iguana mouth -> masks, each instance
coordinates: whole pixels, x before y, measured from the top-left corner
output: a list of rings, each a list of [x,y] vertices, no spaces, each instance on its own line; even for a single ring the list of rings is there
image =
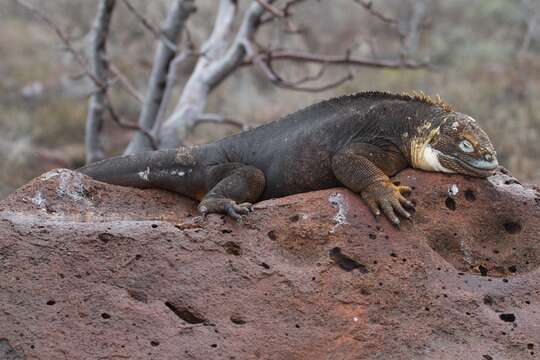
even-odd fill
[[[494,174],[499,164],[495,154],[488,157],[491,160],[481,159],[471,157],[463,159],[457,154],[449,155],[439,152],[438,159],[443,167],[450,170],[447,172],[452,172],[464,174],[472,176],[485,178]]]
[[[466,170],[480,177],[488,177],[493,175],[498,166],[498,162],[496,159],[490,162],[484,161],[479,162],[480,166],[476,166],[472,164],[466,162],[458,158],[453,158],[457,163]]]

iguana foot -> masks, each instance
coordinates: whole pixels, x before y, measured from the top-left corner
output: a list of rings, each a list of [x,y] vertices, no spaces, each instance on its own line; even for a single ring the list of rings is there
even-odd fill
[[[414,208],[414,204],[402,195],[413,191],[409,186],[396,186],[389,180],[387,181],[377,181],[367,186],[361,193],[362,198],[374,215],[378,218],[381,214],[381,209],[388,219],[397,227],[399,227],[400,221],[397,214],[407,219],[409,219],[411,215],[404,207],[412,209]]]
[[[209,198],[201,201],[198,207],[198,211],[204,216],[210,213],[221,213],[226,214],[234,219],[238,221],[242,221],[242,215],[248,214],[251,210],[252,204],[247,202],[238,204],[234,201],[230,199],[222,198]]]

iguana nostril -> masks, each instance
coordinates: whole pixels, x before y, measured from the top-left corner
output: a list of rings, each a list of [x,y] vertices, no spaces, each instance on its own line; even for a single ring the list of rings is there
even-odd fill
[[[484,158],[486,161],[491,161],[493,160],[493,156],[490,154],[486,154],[485,153]]]

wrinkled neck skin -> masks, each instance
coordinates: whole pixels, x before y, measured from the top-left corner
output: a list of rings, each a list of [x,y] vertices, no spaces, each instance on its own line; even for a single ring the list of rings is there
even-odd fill
[[[414,168],[429,171],[448,173],[456,172],[442,165],[439,159],[440,151],[434,148],[431,143],[434,139],[440,135],[441,126],[445,125],[449,118],[450,114],[446,113],[440,113],[430,119],[420,119],[420,125],[410,130],[414,135],[407,141],[403,141],[404,153],[408,156],[409,164]]]

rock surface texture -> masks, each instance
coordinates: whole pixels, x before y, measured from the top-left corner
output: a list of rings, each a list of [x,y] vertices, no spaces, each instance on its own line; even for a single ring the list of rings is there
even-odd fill
[[[525,187],[503,172],[485,180],[406,170],[394,179],[415,188],[411,198],[418,204],[414,219],[395,230],[384,218],[377,223],[357,195],[338,188],[261,202],[241,225],[217,214],[197,222],[194,202],[165,191],[133,189],[102,184],[65,169],[44,174],[0,203],[0,359],[277,359],[468,359],[487,360],[540,358],[540,195],[535,187]]]

